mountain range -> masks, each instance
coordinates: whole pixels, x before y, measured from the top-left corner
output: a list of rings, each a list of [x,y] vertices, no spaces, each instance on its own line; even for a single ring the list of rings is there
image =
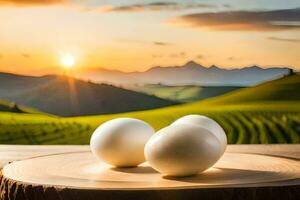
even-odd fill
[[[66,76],[50,75],[38,77],[30,76],[26,76],[4,73],[0,73],[0,99],[6,100],[14,103],[0,103],[4,110],[10,111],[14,110],[20,112],[22,111],[23,106],[31,107],[43,112],[61,116],[95,115],[98,114],[108,114],[133,111],[144,110],[167,106],[176,104],[175,102],[163,99],[153,96],[121,88],[106,84],[98,84],[80,80]],[[22,106],[16,106],[15,104]]]
[[[91,80],[97,82],[102,82],[125,85],[128,84],[152,84],[181,85],[224,86],[224,85],[231,86],[248,86],[255,85],[262,82],[278,78],[282,76],[290,73],[291,69],[287,67],[274,67],[264,68],[257,66],[246,67],[235,69],[227,69],[215,66],[207,67],[201,65],[193,61],[190,61],[181,66],[159,67],[153,67],[146,71],[142,72],[124,72],[116,70],[112,70],[101,68],[90,69],[80,72],[80,77],[82,78]]]

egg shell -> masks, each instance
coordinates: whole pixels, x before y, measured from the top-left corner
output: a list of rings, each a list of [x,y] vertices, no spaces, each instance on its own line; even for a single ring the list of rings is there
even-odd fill
[[[214,134],[213,134],[208,130],[199,126],[188,124],[176,124],[162,129],[152,136],[145,146],[145,157],[149,164],[155,169],[164,175],[171,176],[187,176],[194,175],[207,169],[214,165],[219,158],[221,157],[219,153],[221,149],[220,143]]]
[[[192,114],[194,115],[187,115],[178,119],[170,125],[186,124],[190,124],[197,125],[204,128],[208,130],[217,137],[220,142],[222,146],[220,153],[220,155],[223,155],[226,149],[227,143],[227,139],[226,134],[223,128],[214,120],[208,117],[202,115],[198,115]]]
[[[149,138],[154,134],[154,130],[150,125],[143,121],[137,119],[127,118],[118,118],[106,122],[97,128],[94,132],[91,138],[90,143],[90,147],[93,154],[100,159],[109,164],[119,167],[131,167],[136,166],[145,161],[144,152],[144,147]]]

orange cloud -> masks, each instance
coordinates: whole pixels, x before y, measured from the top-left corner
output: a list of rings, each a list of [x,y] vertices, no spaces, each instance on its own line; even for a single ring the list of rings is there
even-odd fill
[[[215,12],[191,14],[178,17],[170,21],[171,25],[172,24],[189,27],[204,28],[217,31],[277,31],[291,29],[296,29],[300,28],[300,8],[293,9],[280,10],[264,11],[237,11],[219,12]]]
[[[153,44],[159,46],[167,46],[172,44],[164,42],[155,41],[154,40]]]
[[[192,3],[186,4],[186,3],[166,2],[152,2],[154,3],[142,4],[136,4],[120,6],[104,6],[103,9],[99,9],[102,11],[105,12],[133,12],[152,11],[171,10],[177,10],[195,8],[199,7],[204,8],[214,8],[215,6],[210,4],[196,3]]]
[[[296,43],[300,42],[300,39],[288,38],[274,37],[268,37],[269,40],[272,40],[286,42],[291,42],[293,43],[298,42]]]
[[[0,5],[7,5],[5,4],[12,5],[22,5],[20,6],[29,5],[49,5],[53,4],[64,3],[68,1],[66,0],[0,0]]]

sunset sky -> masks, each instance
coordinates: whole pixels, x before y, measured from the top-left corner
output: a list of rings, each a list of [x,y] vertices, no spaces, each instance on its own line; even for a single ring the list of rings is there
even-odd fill
[[[209,66],[213,64],[227,68],[248,66],[255,64],[266,67],[271,66],[290,66],[300,71],[300,0],[174,0],[170,1],[164,0],[149,0],[145,1],[137,0],[91,0],[87,1],[71,0],[0,0],[0,71],[38,75],[62,72],[64,58],[74,57],[74,71],[99,67],[124,71],[143,71],[154,66],[160,66],[181,65],[190,60],[194,60],[202,65]]]

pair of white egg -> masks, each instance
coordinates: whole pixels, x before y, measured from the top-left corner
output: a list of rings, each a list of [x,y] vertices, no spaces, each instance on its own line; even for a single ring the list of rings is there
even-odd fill
[[[187,176],[197,174],[209,168],[215,164],[223,154],[226,148],[227,143],[226,134],[220,125],[210,118],[200,115],[187,115],[177,120],[169,126],[162,129],[156,133],[150,125],[141,120],[129,118],[120,118],[111,120],[103,124],[95,130],[91,138],[90,145],[93,154],[105,162],[118,167],[133,167],[142,163],[146,160],[154,169],[167,176]]]

